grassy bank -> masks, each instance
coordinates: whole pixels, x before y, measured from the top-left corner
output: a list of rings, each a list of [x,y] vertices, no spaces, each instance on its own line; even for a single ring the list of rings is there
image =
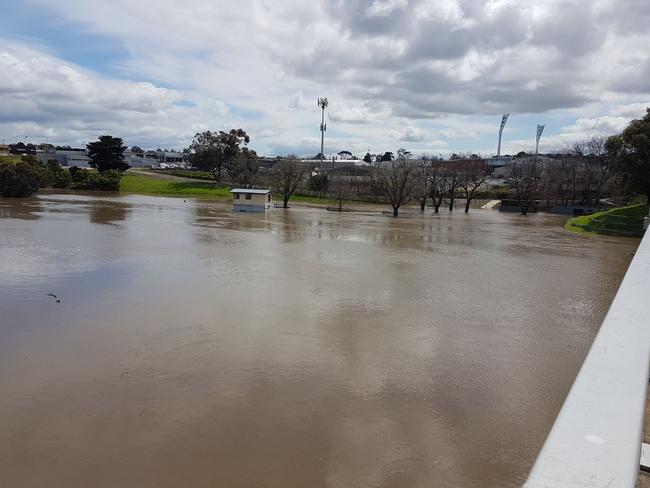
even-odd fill
[[[172,180],[151,178],[144,175],[127,174],[121,179],[120,188],[120,192],[166,196],[213,198],[219,198],[223,199],[230,198],[230,187],[217,187],[214,182],[202,181],[176,181]]]
[[[165,196],[215,198],[230,199],[230,187],[225,186],[217,187],[214,181],[204,181],[200,180],[188,181],[178,181],[170,179],[149,176],[145,174],[138,174],[134,171],[124,175],[121,181],[120,192]],[[303,203],[319,205],[337,205],[339,200],[302,195],[295,195],[290,198],[290,203]],[[283,202],[274,194],[274,200],[277,204]],[[345,205],[362,202],[343,201]]]
[[[564,227],[573,232],[580,233],[632,237],[639,237],[643,235],[643,218],[648,215],[648,206],[644,204],[638,204],[613,209],[595,213],[590,215],[576,217],[568,220]]]

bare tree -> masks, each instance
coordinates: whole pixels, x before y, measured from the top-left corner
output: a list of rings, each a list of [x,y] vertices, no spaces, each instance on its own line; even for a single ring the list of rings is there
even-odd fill
[[[340,173],[328,180],[328,191],[330,194],[334,194],[338,204],[338,211],[343,211],[343,201],[353,193],[353,186],[350,175],[350,168],[347,168],[344,174]]]
[[[414,177],[415,166],[407,160],[405,155],[401,154],[397,159],[389,162],[385,162],[378,170],[376,174],[376,184],[381,193],[387,197],[393,210],[393,217],[399,216],[399,208],[410,201],[415,191]]]
[[[447,168],[446,173],[446,184],[449,201],[448,210],[453,211],[454,207],[456,190],[459,186],[459,181],[457,169],[455,164],[452,166]]]
[[[439,159],[437,160],[433,160],[430,168],[429,183],[430,198],[431,198],[434,208],[434,212],[438,214],[444,198],[449,193],[449,178],[443,162],[443,161]]]
[[[283,203],[283,208],[287,208],[289,199],[295,192],[305,177],[307,171],[306,166],[302,165],[296,156],[289,155],[286,159],[279,162],[273,174],[272,179],[274,191],[281,196]]]
[[[417,169],[414,173],[415,185],[415,198],[419,203],[421,212],[425,211],[427,201],[431,193],[431,164],[424,158],[417,162]]]
[[[476,191],[484,185],[487,178],[487,166],[484,160],[478,159],[460,161],[458,175],[458,187],[463,189],[466,201],[465,206],[465,213],[469,213],[470,204]]]
[[[537,158],[523,158],[514,161],[508,166],[507,175],[509,183],[515,194],[515,196],[520,206],[522,215],[526,215],[537,193],[542,177],[542,168]]]

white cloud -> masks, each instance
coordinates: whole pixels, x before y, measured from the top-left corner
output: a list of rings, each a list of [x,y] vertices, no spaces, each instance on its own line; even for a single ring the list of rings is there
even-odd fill
[[[7,139],[25,130],[51,134],[63,142],[83,141],[95,133],[87,128],[108,129],[140,144],[186,145],[194,132],[206,128],[217,130],[241,125],[252,135],[253,145],[260,153],[293,147],[313,154],[319,151],[317,96],[330,98],[327,140],[338,150],[369,145],[366,122],[371,119],[373,148],[394,151],[395,140],[421,144],[442,136],[451,147],[458,136],[469,151],[490,145],[495,133],[492,123],[485,129],[484,117],[499,118],[504,111],[513,114],[508,130],[518,130],[516,114],[539,114],[539,119],[562,119],[560,128],[548,124],[549,142],[584,136],[591,121],[600,118],[597,131],[614,130],[629,118],[641,116],[650,97],[650,53],[638,47],[650,44],[650,2],[627,2],[624,10],[616,0],[550,0],[533,4],[524,0],[359,0],[306,2],[299,0],[220,2],[160,0],[154,4],[149,0],[27,0],[67,29],[111,39],[128,54],[111,65],[118,68],[109,78],[64,60],[65,52],[56,56],[41,47],[2,40],[0,52],[0,130]]]
[[[372,4],[367,8],[367,14],[370,16],[386,17],[396,10],[400,10],[405,8],[408,4],[408,0],[373,0]]]

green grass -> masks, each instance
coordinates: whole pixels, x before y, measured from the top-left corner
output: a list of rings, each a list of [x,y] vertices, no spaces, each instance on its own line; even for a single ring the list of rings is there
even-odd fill
[[[223,199],[230,198],[230,187],[217,187],[214,182],[200,181],[175,181],[171,180],[150,178],[144,175],[127,174],[122,177],[120,184],[120,192],[168,196],[175,196],[219,198]]]
[[[576,217],[568,220],[564,227],[572,232],[590,234],[596,234],[631,237],[639,237],[643,235],[643,218],[648,215],[648,206],[644,204],[636,204],[595,213],[590,215]]]
[[[144,174],[140,174],[136,171],[131,171],[122,177],[120,184],[120,191],[124,193],[130,193],[165,196],[231,199],[230,186],[216,186],[215,182],[198,180],[190,181],[176,181],[169,179],[157,178]],[[338,200],[330,198],[324,198],[305,195],[295,195],[290,198],[289,203],[306,203],[322,205],[338,205]],[[373,202],[352,201],[344,200],[343,205],[358,204],[368,204]],[[274,194],[274,202],[281,204],[283,200]]]

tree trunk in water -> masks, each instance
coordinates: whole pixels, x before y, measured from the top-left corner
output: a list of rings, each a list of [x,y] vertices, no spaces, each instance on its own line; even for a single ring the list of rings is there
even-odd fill
[[[466,199],[465,209],[465,213],[467,213],[469,212],[470,204],[471,200],[469,199],[470,198]]]
[[[283,197],[283,208],[288,208],[288,203],[289,197],[285,197],[284,199]]]
[[[342,212],[342,200],[339,200],[339,212]]]
[[[398,211],[399,207],[393,207],[393,215],[394,217],[398,217]]]
[[[449,211],[453,211],[454,205],[454,198],[452,195],[450,198],[449,207]]]
[[[421,212],[424,212],[425,210],[426,205],[426,201],[422,201],[420,202]]]

